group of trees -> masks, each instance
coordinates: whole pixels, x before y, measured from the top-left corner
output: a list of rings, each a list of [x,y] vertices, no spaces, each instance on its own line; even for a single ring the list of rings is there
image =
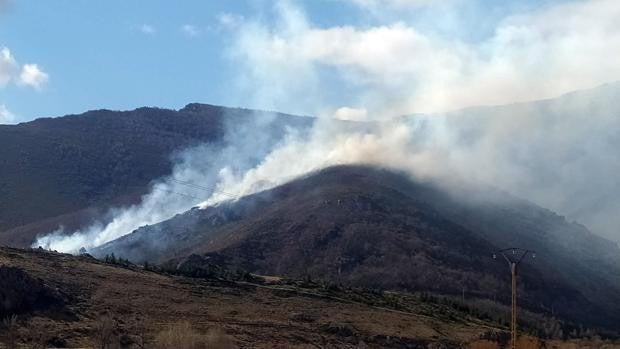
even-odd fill
[[[107,263],[117,265],[128,267],[133,266],[133,262],[132,264],[128,259],[124,259],[120,257],[116,257],[113,253],[105,256],[103,260]]]

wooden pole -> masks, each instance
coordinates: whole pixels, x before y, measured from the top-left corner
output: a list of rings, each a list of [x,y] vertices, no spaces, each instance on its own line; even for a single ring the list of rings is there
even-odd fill
[[[517,263],[512,262],[511,266],[512,282],[512,302],[511,325],[511,348],[516,349],[517,335],[517,289],[516,280],[517,272],[516,274],[517,267]]]

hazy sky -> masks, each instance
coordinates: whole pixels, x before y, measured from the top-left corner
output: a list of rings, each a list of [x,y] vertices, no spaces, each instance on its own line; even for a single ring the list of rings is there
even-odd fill
[[[331,37],[339,35],[338,30],[352,33],[348,39],[363,42],[365,35],[384,28],[388,40],[409,40],[408,34],[430,41],[434,53],[448,47],[463,47],[463,55],[493,55],[483,48],[497,38],[498,29],[506,19],[521,15],[532,16],[564,4],[560,1],[525,0],[495,1],[448,0],[444,1],[412,0],[351,0],[273,1],[134,1],[130,0],[88,1],[63,0],[47,1],[25,0],[0,0],[0,123],[15,123],[43,116],[54,116],[100,108],[129,109],[145,105],[178,108],[190,102],[269,108],[301,113],[317,113],[316,109],[300,103],[295,105],[289,101],[264,101],[246,97],[242,88],[244,79],[263,79],[239,68],[239,59],[246,66],[257,58],[238,55],[240,39],[248,29],[265,30],[272,40],[283,34],[285,43],[306,35],[323,34]],[[320,89],[330,88],[321,98],[320,104],[334,107],[359,106],[359,98],[380,98],[363,92],[367,89],[401,89],[399,84],[369,86],[377,81],[352,82],[350,76],[368,73],[370,80],[377,78],[377,72],[347,70],[360,62],[339,62],[337,58],[347,54],[336,50],[312,63],[322,69]],[[421,51],[417,57],[417,46],[404,43],[405,60],[424,62],[410,69],[426,69],[426,61],[437,61],[441,64],[459,64],[451,55],[444,61]],[[291,12],[281,8],[289,5],[296,11],[303,11],[303,27],[281,30]],[[417,74],[396,71],[384,73],[379,78],[391,78],[393,73],[406,78],[425,80]],[[454,103],[454,107],[483,101],[465,99]],[[349,47],[357,55],[373,54],[359,47]],[[295,70],[274,73],[287,75],[287,80],[295,79]],[[434,110],[439,103],[430,102],[422,105]],[[401,109],[412,109],[409,103],[404,103]],[[324,45],[343,45],[327,40]],[[390,53],[398,53],[402,49],[397,46]],[[264,64],[264,55],[257,64]],[[585,88],[593,81],[584,81]],[[458,52],[455,59],[463,59]],[[403,94],[414,93],[406,89]]]

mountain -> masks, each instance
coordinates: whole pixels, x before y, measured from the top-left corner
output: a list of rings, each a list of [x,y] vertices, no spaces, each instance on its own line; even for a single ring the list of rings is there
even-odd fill
[[[552,212],[494,189],[463,187],[443,187],[431,182],[414,181],[406,174],[365,166],[338,166],[319,171],[270,190],[203,209],[194,209],[156,225],[144,227],[91,251],[96,255],[114,254],[140,263],[144,261],[162,263],[196,254],[220,261],[229,268],[271,275],[283,275],[299,278],[311,276],[349,285],[398,290],[425,291],[457,295],[465,292],[474,297],[496,299],[509,303],[509,271],[505,262],[492,260],[491,255],[500,248],[515,246],[537,250],[537,259],[525,261],[520,270],[520,303],[529,309],[592,325],[611,327],[620,320],[620,249],[614,244],[589,232],[584,226],[569,222]]]
[[[620,243],[619,229],[620,223],[620,176],[614,175],[620,171],[620,81],[585,90],[576,91],[550,99],[496,106],[479,106],[443,114],[420,115],[404,118],[414,133],[413,140],[434,149],[438,147],[450,156],[435,160],[456,163],[452,169],[454,175],[463,178],[474,178],[502,189],[566,216],[585,225],[593,232]]]
[[[56,118],[44,118],[16,125],[0,125],[0,244],[15,246],[30,246],[36,234],[53,231],[62,225],[68,229],[76,229],[104,216],[109,208],[137,203],[142,195],[148,192],[151,181],[171,173],[174,154],[186,148],[206,143],[219,144],[224,142],[225,128],[267,115],[273,122],[268,124],[275,143],[286,127],[298,127],[310,125],[313,119],[282,114],[221,107],[203,104],[190,104],[178,111],[158,108],[140,108],[130,111],[99,110]]]

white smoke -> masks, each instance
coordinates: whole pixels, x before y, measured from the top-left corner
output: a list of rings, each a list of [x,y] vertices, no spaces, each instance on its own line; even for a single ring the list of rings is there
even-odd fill
[[[274,24],[252,19],[236,22],[234,29],[235,39],[229,53],[243,68],[238,84],[241,90],[240,102],[247,102],[247,96],[254,95],[254,107],[317,115],[347,105],[359,106],[375,117],[383,118],[418,112],[454,110],[473,105],[492,105],[546,98],[620,79],[620,67],[612,60],[605,58],[619,56],[620,47],[608,43],[620,39],[620,26],[616,21],[620,8],[616,1],[601,0],[563,4],[543,8],[539,11],[509,16],[500,21],[491,36],[474,42],[455,39],[456,35],[439,35],[425,32],[403,21],[388,22],[373,26],[341,26],[321,27],[312,25],[301,9],[288,2],[278,2],[275,8],[278,21]],[[457,33],[468,28],[454,28]],[[438,22],[442,17],[432,17]]]
[[[82,248],[90,249],[123,236],[142,226],[160,222],[200,204],[213,195],[221,196],[225,200],[233,199],[242,194],[218,191],[221,179],[228,172],[244,172],[254,167],[256,163],[278,145],[278,135],[271,127],[275,117],[274,113],[257,112],[248,121],[224,125],[227,131],[221,143],[203,145],[188,149],[174,156],[172,160],[175,164],[172,174],[153,183],[150,192],[143,196],[140,203],[132,206],[113,209],[108,215],[110,219],[104,219],[84,229],[74,232],[67,232],[61,228],[51,233],[39,236],[32,246],[65,252],[76,253]]]
[[[432,110],[454,110],[471,105],[496,104],[558,96],[565,92],[620,79],[620,64],[609,57],[620,57],[620,46],[609,43],[620,41],[620,2],[597,0],[547,6],[540,11],[511,15],[501,20],[491,37],[472,43],[425,33],[402,21],[367,27],[339,26],[325,28],[314,26],[300,7],[285,1],[275,4],[275,23],[240,17],[225,23],[233,38],[228,53],[239,68],[238,88],[240,101],[250,99],[257,108],[320,115],[310,132],[290,128],[283,139],[274,143],[273,136],[252,124],[229,127],[229,145],[221,149],[203,147],[184,152],[171,177],[215,189],[202,200],[188,200],[165,191],[184,192],[187,188],[165,178],[138,205],[118,211],[111,222],[68,235],[61,231],[41,238],[34,244],[63,251],[96,246],[126,234],[143,225],[156,223],[199,203],[204,207],[269,188],[329,165],[363,163],[409,171],[414,177],[441,180],[463,179],[493,185],[584,222],[602,235],[618,239],[620,181],[613,173],[620,173],[620,123],[618,119],[620,88],[618,84],[565,96],[556,100],[499,107],[473,108],[455,112],[394,118],[408,113]],[[375,120],[357,125],[339,120]],[[257,119],[267,125],[275,119]]]
[[[222,171],[218,185],[218,190],[233,193],[241,196],[250,194],[282,184],[306,173],[329,166],[343,164],[366,163],[387,166],[406,163],[413,167],[424,162],[427,156],[422,154],[410,154],[407,150],[413,133],[405,124],[380,126],[371,130],[347,130],[345,124],[327,118],[318,120],[308,136],[299,136],[294,133],[290,134],[282,145],[276,148],[271,152],[255,167],[244,172],[236,173],[226,170]],[[216,193],[213,197],[202,204],[203,208],[227,198]],[[428,168],[426,163],[419,168]]]
[[[241,97],[254,96],[254,105],[258,107],[354,119],[359,116],[382,124],[369,134],[334,131],[320,122],[309,140],[294,140],[268,157],[259,167],[226,183],[228,187],[250,187],[254,177],[294,177],[297,168],[308,170],[335,163],[363,162],[404,169],[417,176],[426,176],[462,178],[496,186],[584,223],[596,232],[620,241],[618,210],[620,206],[620,178],[611,174],[620,173],[620,104],[620,87],[618,83],[564,96],[554,101],[520,104],[494,108],[474,108],[393,121],[392,117],[418,112],[455,110],[474,105],[495,105],[556,97],[570,91],[585,89],[620,80],[620,63],[608,57],[620,57],[620,46],[609,43],[620,41],[620,2],[609,0],[589,0],[546,5],[534,10],[511,14],[499,20],[491,35],[472,41],[462,40],[463,34],[429,32],[402,19],[375,25],[321,27],[313,24],[303,10],[293,2],[281,1],[274,7],[277,20],[273,23],[249,18],[236,24],[230,53],[240,68]],[[293,169],[286,153],[305,155],[295,159]],[[387,8],[401,7],[402,3],[386,1]],[[445,22],[440,13],[432,21]],[[379,4],[374,2],[358,2],[361,6]],[[455,27],[454,31],[468,31],[466,27]],[[426,6],[424,2],[416,2],[415,7]]]
[[[182,162],[175,167],[174,175],[170,178],[166,178],[152,185],[151,192],[143,197],[140,204],[129,207],[117,209],[110,211],[111,221],[105,223],[99,222],[79,231],[68,233],[62,228],[52,233],[39,237],[33,245],[34,248],[39,246],[48,249],[74,253],[83,248],[89,249],[98,246],[122,236],[141,226],[153,224],[172,217],[176,213],[186,211],[201,201],[200,197],[193,192],[188,193],[188,188],[180,183],[172,180],[186,181],[193,180],[198,177],[204,180],[209,177],[209,173],[204,172],[199,166],[194,167],[188,166],[189,162]]]

